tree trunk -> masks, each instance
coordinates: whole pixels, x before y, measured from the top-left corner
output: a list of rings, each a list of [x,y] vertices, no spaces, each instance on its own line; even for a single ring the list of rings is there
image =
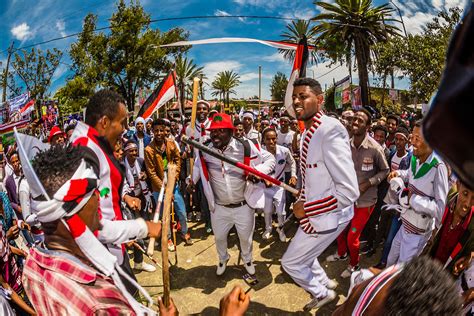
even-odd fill
[[[356,37],[355,40],[355,52],[357,63],[358,72],[359,78],[359,84],[361,88],[361,95],[362,105],[365,106],[371,105],[369,104],[368,87],[368,72],[367,68],[368,64],[368,47],[364,47],[364,45],[361,40]]]
[[[185,110],[185,93],[184,81],[180,81],[179,86],[179,90],[180,96],[179,94],[181,110],[184,116]]]

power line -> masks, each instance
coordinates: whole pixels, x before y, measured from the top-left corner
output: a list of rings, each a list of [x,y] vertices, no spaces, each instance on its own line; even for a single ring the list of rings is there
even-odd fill
[[[286,21],[300,20],[296,18],[293,18],[277,16],[269,16],[247,15],[228,15],[224,16],[196,16],[178,17],[155,19],[151,20],[150,23],[169,21],[183,20],[192,19],[209,19],[232,18],[242,18],[257,19],[280,20],[288,20]],[[44,41],[24,46],[18,48],[15,50],[25,49],[49,43],[56,41],[65,39],[77,36],[83,32],[78,32],[63,36],[54,38]],[[109,29],[112,27],[108,26],[105,27],[95,28],[93,31],[95,32]],[[3,50],[2,53],[6,51],[7,50]]]
[[[323,77],[330,73],[338,68],[342,66],[343,65],[340,65],[336,67],[321,75],[314,79],[318,79]]]

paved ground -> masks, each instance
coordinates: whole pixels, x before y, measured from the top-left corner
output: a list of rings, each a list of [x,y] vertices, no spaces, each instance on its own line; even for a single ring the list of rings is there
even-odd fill
[[[242,278],[245,271],[242,265],[237,265],[238,253],[237,243],[238,239],[235,230],[231,231],[229,238],[229,251],[231,258],[224,276],[218,278],[215,273],[217,260],[217,255],[212,235],[206,238],[203,224],[189,223],[191,228],[191,235],[195,243],[191,246],[186,246],[178,239],[179,244],[177,249],[178,259],[178,264],[171,267],[171,294],[179,310],[181,315],[218,315],[219,300],[236,285],[248,288]],[[276,233],[270,241],[263,241],[261,237],[263,230],[263,219],[256,218],[256,231],[254,235],[254,261],[256,265],[256,274],[260,283],[250,293],[252,299],[247,315],[311,315],[302,311],[303,306],[310,300],[310,295],[296,285],[286,273],[281,270],[280,260],[288,245],[289,241],[285,243],[280,242]],[[317,311],[317,315],[330,315],[335,308],[338,301],[343,299],[343,295],[347,295],[349,280],[338,277],[346,266],[348,261],[329,263],[325,261],[326,256],[335,252],[336,246],[334,242],[320,258],[323,266],[330,278],[336,278],[340,284],[336,290],[340,298]],[[137,272],[137,279],[149,292],[155,300],[163,292],[161,271],[159,268],[155,273]],[[366,267],[376,263],[380,256],[380,249],[372,258],[361,257],[361,266]],[[292,237],[297,229],[296,225],[288,228],[287,236]],[[161,252],[156,251],[154,256],[161,263]],[[170,260],[174,264],[174,253],[170,253]]]

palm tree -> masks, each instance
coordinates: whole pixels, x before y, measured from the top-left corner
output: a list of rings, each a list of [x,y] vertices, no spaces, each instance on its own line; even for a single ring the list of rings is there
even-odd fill
[[[224,104],[230,105],[230,94],[234,94],[236,93],[234,89],[240,84],[240,76],[232,70],[228,71],[224,71],[217,73],[216,77],[212,83],[212,87],[215,91],[212,94],[215,96],[221,96],[224,101]]]
[[[180,54],[176,59],[176,79],[179,92],[180,96],[180,101],[182,108],[184,114],[185,97],[186,91],[186,86],[189,85],[192,87],[194,77],[200,77],[203,73],[203,67],[199,67],[195,64],[193,59],[187,59],[187,57],[183,58]]]
[[[315,45],[317,38],[317,32],[314,25],[311,25],[311,21],[301,20],[296,20],[298,21],[293,21],[286,26],[286,30],[280,35],[283,39],[283,42],[293,43],[297,44],[304,35],[306,35],[309,45]],[[293,62],[295,55],[295,50],[285,49],[279,49],[279,53],[281,53],[286,60]],[[311,54],[310,62],[315,63],[317,62],[317,55],[316,51],[312,51]]]
[[[314,3],[321,8],[323,12],[311,20],[321,22],[315,28],[319,35],[319,40],[332,42],[336,39],[343,44],[344,55],[353,50],[355,54],[359,79],[359,84],[361,88],[361,97],[364,105],[369,105],[368,94],[368,68],[372,47],[379,42],[385,42],[390,35],[395,36],[399,36],[399,28],[385,22],[398,22],[390,16],[394,10],[387,3],[379,6],[373,6],[372,0],[336,0],[335,4],[319,2]]]
[[[272,100],[277,101],[283,101],[285,96],[286,90],[288,84],[288,80],[285,74],[281,73],[282,72],[277,72],[273,78],[270,87]]]

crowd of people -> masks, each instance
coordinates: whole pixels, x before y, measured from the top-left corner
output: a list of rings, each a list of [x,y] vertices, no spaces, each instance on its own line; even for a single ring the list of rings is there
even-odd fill
[[[224,275],[230,258],[227,241],[230,230],[236,228],[244,270],[250,275],[256,275],[253,246],[256,216],[264,215],[263,241],[274,238],[285,244],[292,237],[281,260],[281,267],[298,285],[312,295],[304,309],[310,311],[336,299],[338,282],[327,276],[320,262],[349,261],[340,276],[351,285],[347,301],[333,313],[340,315],[385,314],[423,314],[448,315],[473,313],[473,233],[474,191],[461,183],[423,138],[422,118],[412,113],[392,114],[383,117],[364,108],[333,113],[324,111],[322,87],[314,79],[302,78],[295,81],[292,108],[275,110],[269,115],[247,111],[232,114],[218,113],[204,99],[197,102],[195,123],[188,118],[131,118],[121,95],[109,90],[97,91],[87,105],[84,121],[73,122],[64,130],[57,126],[51,129],[47,140],[51,147],[28,159],[36,177],[32,178],[21,160],[16,142],[4,147],[3,190],[0,194],[1,243],[0,307],[4,315],[25,314],[53,315],[112,314],[153,314],[152,310],[137,302],[136,297],[150,298],[137,282],[133,271],[155,272],[156,267],[143,261],[143,250],[147,239],[161,236],[161,222],[152,221],[162,188],[166,187],[168,166],[174,164],[177,169],[171,209],[173,219],[168,234],[168,251],[175,252],[178,241],[173,232],[187,246],[193,246],[193,236],[188,227],[188,222],[203,222],[206,235],[214,235],[217,254],[216,276]],[[233,158],[298,190],[296,194],[187,144],[185,139],[192,139],[225,156]],[[228,315],[243,314],[249,305],[249,295],[237,287],[221,301],[221,312]],[[383,249],[377,265],[361,268],[360,255],[375,256],[377,246]],[[163,315],[177,313],[179,306],[165,307],[160,298],[159,309]],[[338,251],[324,259],[320,256],[334,241]],[[295,236],[286,235],[285,226],[298,225]]]

